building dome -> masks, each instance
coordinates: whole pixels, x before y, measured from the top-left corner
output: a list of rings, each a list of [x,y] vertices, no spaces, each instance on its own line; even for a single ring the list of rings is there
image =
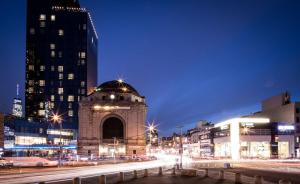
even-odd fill
[[[135,95],[140,96],[136,89],[134,88],[129,84],[124,82],[125,81],[119,80],[111,80],[113,81],[108,81],[103,83],[99,86],[97,87],[95,91],[98,92],[115,93],[131,93]]]

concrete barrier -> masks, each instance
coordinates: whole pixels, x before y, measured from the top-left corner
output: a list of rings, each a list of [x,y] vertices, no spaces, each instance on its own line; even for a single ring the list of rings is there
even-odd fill
[[[81,184],[81,178],[77,177],[75,178],[73,178],[73,184]]]
[[[98,181],[99,179],[99,184],[106,184],[106,176],[104,175],[100,175],[102,176],[99,176]]]
[[[119,175],[118,182],[124,182],[125,181],[124,176],[124,172],[120,172]]]
[[[291,184],[291,182],[287,180],[282,179],[282,180],[279,181],[279,184]]]
[[[135,170],[133,171],[134,175],[134,179],[137,179],[138,178],[137,171]]]
[[[176,170],[174,166],[172,169],[172,175],[176,175]]]
[[[208,169],[205,169],[205,172],[204,177],[208,177]]]
[[[241,174],[239,173],[235,173],[235,183],[237,184],[241,184]]]
[[[161,176],[163,175],[162,167],[159,167],[159,174],[158,172],[159,176]]]
[[[262,184],[262,179],[263,181],[262,176],[255,176],[254,179],[254,184]]]
[[[221,170],[219,172],[219,180],[224,180],[224,172],[225,171]]]
[[[187,176],[192,177],[197,176],[197,170],[191,169],[185,169],[181,170],[181,176]]]
[[[144,172],[144,177],[148,177],[148,169],[145,169]]]

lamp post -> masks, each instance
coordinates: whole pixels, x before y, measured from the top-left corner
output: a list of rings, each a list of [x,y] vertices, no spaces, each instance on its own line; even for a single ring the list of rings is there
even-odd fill
[[[180,125],[176,127],[180,129],[180,146],[179,150],[180,156],[180,167],[182,170],[183,156],[183,150],[182,135],[182,130],[183,126],[181,125]]]
[[[60,127],[60,131],[59,144],[59,162],[58,166],[60,167],[61,166],[62,152],[62,133],[61,135],[62,129],[62,119],[60,115],[54,114],[53,113],[52,120],[54,123],[58,123]]]

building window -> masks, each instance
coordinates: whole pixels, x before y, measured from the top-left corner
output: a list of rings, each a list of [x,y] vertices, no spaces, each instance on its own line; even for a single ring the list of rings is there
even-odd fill
[[[64,99],[62,95],[60,97],[60,101],[63,101]]]
[[[55,44],[51,43],[53,44],[50,44],[50,49],[53,50],[55,49]]]
[[[73,115],[73,110],[69,110],[68,112],[68,116],[73,117],[74,113]]]
[[[81,65],[85,65],[85,60],[81,60]]]
[[[29,80],[28,82],[29,86],[33,86],[34,84],[34,80]]]
[[[58,72],[63,72],[64,67],[62,66],[58,66]]]
[[[56,17],[55,15],[51,15],[51,21],[55,21]]]
[[[45,71],[45,66],[43,65],[40,66],[40,71]]]
[[[51,100],[52,102],[55,101],[55,95],[51,95]]]
[[[85,87],[85,81],[81,81],[81,87]]]
[[[45,86],[45,80],[39,80],[39,86]]]
[[[63,94],[64,90],[63,88],[58,88],[58,94]]]
[[[299,137],[296,137],[296,142],[299,143]]]
[[[64,30],[60,29],[58,31],[58,35],[61,36],[65,35],[64,34]]]
[[[42,21],[41,23],[40,21],[40,27],[42,27],[42,28],[46,26],[46,23]]]
[[[51,57],[54,58],[55,56],[55,51],[51,51]]]
[[[61,73],[59,73],[59,78],[58,76],[59,80],[63,80],[63,74]]]
[[[84,95],[85,95],[85,89],[81,89],[81,94]]]
[[[51,71],[55,71],[55,66],[52,65],[51,67]]]
[[[296,108],[296,113],[299,113],[300,111],[300,109],[298,108]]]
[[[44,107],[44,103],[42,102],[41,101],[39,105],[42,110]]]
[[[72,103],[69,103],[68,106],[69,109],[73,108],[72,107]]]
[[[79,95],[77,101],[78,99],[78,103],[81,99]]]
[[[74,95],[68,95],[68,102],[74,102]]]
[[[45,110],[39,110],[38,113],[39,116],[45,116]]]
[[[53,102],[50,103],[50,108],[53,109],[54,109],[55,106]]]
[[[59,51],[58,53],[58,57],[61,58],[62,58],[62,51]]]
[[[34,35],[35,33],[35,29],[34,28],[30,28],[30,31],[29,31],[31,35]]]
[[[28,67],[29,71],[34,71],[34,65],[29,65]]]
[[[86,24],[83,24],[83,30],[86,30]]]
[[[40,14],[40,19],[38,19],[43,21],[46,20],[46,15],[44,14]]]
[[[28,93],[30,93],[30,94],[34,92],[34,88],[33,87],[29,87],[28,89]]]
[[[85,52],[81,52],[80,54],[80,58],[86,58],[86,53]]]
[[[74,74],[73,73],[69,73],[68,76],[68,80],[73,80],[74,78]]]
[[[296,122],[299,123],[300,121],[299,117],[296,117]]]

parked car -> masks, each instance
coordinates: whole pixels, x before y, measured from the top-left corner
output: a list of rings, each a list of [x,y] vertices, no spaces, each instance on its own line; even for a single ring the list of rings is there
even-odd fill
[[[0,158],[0,166],[1,168],[6,167],[12,167],[13,166],[13,162],[11,160],[10,162],[4,159],[5,158]]]

